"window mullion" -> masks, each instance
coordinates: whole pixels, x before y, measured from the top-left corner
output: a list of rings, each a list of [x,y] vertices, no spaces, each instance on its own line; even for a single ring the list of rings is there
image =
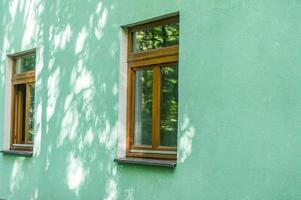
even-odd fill
[[[158,149],[158,148],[160,144],[160,110],[161,86],[161,81],[160,66],[155,66],[153,69],[154,76],[153,77],[153,105],[152,122],[153,124],[152,129],[152,133],[153,149]]]

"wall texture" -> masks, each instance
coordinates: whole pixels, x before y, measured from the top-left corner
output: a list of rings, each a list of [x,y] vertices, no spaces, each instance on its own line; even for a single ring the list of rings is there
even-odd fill
[[[301,200],[301,22],[301,2],[297,0],[230,0],[226,1],[214,0],[102,0],[75,1],[67,0],[1,0],[0,8],[0,135],[4,128],[4,92],[7,54],[37,47],[36,124],[35,151],[32,159],[0,154],[0,198],[21,200],[34,199],[48,200],[85,199],[111,199],[147,200],[151,199],[250,200],[268,199],[279,200]],[[175,170],[163,168],[129,165],[118,165],[112,161],[117,156],[117,142],[120,39],[121,26],[180,11],[180,44],[179,103],[178,164]]]

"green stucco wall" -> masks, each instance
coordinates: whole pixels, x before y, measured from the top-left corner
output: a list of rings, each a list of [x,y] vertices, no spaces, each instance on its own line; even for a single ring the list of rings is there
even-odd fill
[[[35,154],[31,159],[0,154],[0,198],[21,200],[34,199],[49,200],[86,199],[112,199],[147,200],[151,199],[250,200],[301,200],[301,8],[301,2],[297,0],[227,0],[121,0],[88,1],[54,0],[1,0],[0,5],[0,132],[2,136],[4,124],[4,96],[6,64],[6,55],[37,47],[36,122]],[[120,36],[121,26],[180,11],[179,105],[178,162],[176,169],[129,165],[118,165],[112,161],[117,156],[117,143]],[[0,146],[4,142],[1,135]]]

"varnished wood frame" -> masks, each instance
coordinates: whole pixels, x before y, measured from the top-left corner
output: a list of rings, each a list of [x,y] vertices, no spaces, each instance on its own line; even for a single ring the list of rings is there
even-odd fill
[[[130,150],[146,150],[167,151],[176,152],[176,147],[168,147],[160,146],[160,119],[161,77],[160,67],[170,63],[178,63],[178,58],[179,46],[177,45],[172,46],[163,48],[139,52],[133,52],[133,48],[132,44],[133,40],[132,36],[134,31],[136,31],[161,25],[179,22],[179,16],[173,16],[165,19],[136,26],[128,28],[128,50],[127,89],[127,105],[126,130],[127,134],[126,139],[126,156],[129,157],[157,158],[162,159],[171,159],[175,160],[177,157],[177,155],[168,154],[146,153],[134,153]],[[153,83],[152,128],[152,138],[153,144],[148,146],[142,145],[134,145],[134,131],[135,87],[135,72],[136,70],[149,68],[150,66],[153,70]]]
[[[16,74],[16,63],[17,59],[25,56],[31,54],[35,53],[35,51],[30,51],[25,53],[11,58],[13,62],[12,63],[12,79],[11,77],[12,85],[11,92],[12,96],[11,113],[11,122],[10,145],[10,149],[13,150],[21,150],[32,151],[33,149],[33,143],[28,142],[28,126],[29,118],[28,114],[29,108],[29,104],[30,92],[29,87],[35,84],[35,71],[30,71]],[[20,117],[20,111],[15,110],[21,107],[23,103],[21,99],[17,97],[16,92],[17,85],[24,84],[26,88],[26,92],[25,99],[26,97],[25,114],[24,126],[25,130],[25,143],[21,144],[21,137],[22,131],[19,130],[21,130],[22,122],[22,117]],[[16,104],[20,104],[17,107]]]

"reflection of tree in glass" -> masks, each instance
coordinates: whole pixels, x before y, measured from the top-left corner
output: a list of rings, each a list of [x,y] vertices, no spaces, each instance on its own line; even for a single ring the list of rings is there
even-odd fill
[[[146,30],[138,31],[134,33],[134,43],[135,51],[143,51],[147,50],[160,48],[170,46],[177,44],[178,44],[179,38],[179,23],[173,23],[175,24],[171,24],[163,25],[151,28]]]
[[[19,60],[17,64],[17,68],[20,68],[16,70],[19,72],[23,72],[32,71],[35,69],[35,62],[36,58],[35,54],[33,54],[31,55],[25,56],[21,58],[19,58]]]
[[[165,146],[176,146],[177,142],[177,133],[178,111],[178,69],[177,65],[173,66],[165,66],[161,68],[161,94],[160,135],[160,145]],[[146,70],[140,70],[136,72],[136,114],[135,118],[136,124],[135,130],[136,144],[152,145],[152,114],[153,94],[152,90],[153,84],[153,72],[150,68]]]
[[[177,137],[178,105],[178,66],[172,67],[162,67],[161,70],[161,115],[160,140],[162,146],[176,146]]]
[[[35,92],[35,88],[36,87],[32,86],[30,88],[30,99],[29,114],[28,135],[29,139],[27,139],[31,142],[33,141],[34,129],[34,106],[35,102],[34,101]]]
[[[147,134],[143,134],[142,140],[143,142],[143,144],[151,144],[152,123],[152,93],[153,75],[152,70],[144,70],[143,76],[140,77],[143,79],[142,86],[142,108],[143,106],[142,113],[142,124],[146,125],[142,128],[142,132],[144,132]]]

